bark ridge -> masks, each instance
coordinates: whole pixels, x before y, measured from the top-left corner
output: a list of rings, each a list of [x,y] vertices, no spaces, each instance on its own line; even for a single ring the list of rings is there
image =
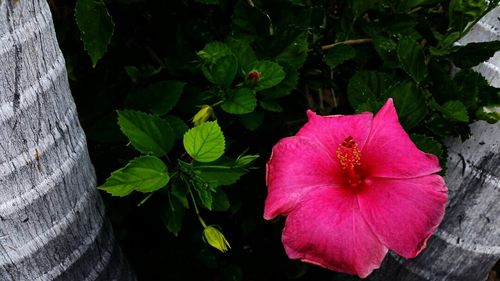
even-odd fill
[[[45,0],[0,0],[0,280],[72,280],[136,280],[114,239],[109,222],[105,219],[103,203],[96,189],[95,173],[87,151],[85,136],[78,119],[75,105],[70,92],[64,58],[58,46],[49,8]]]

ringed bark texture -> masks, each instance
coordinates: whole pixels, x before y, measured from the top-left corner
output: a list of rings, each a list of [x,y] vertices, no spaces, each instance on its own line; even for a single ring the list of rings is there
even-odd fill
[[[490,12],[473,26],[468,34],[463,37],[459,42],[460,45],[464,45],[473,42],[482,42],[500,40],[500,5]],[[483,75],[490,83],[494,87],[500,88],[500,51],[487,61],[473,68]]]
[[[490,124],[483,122],[477,122],[471,125],[472,137],[463,143],[458,139],[451,140],[447,143],[449,156],[447,164],[448,170],[445,180],[449,189],[449,199],[444,220],[435,234],[430,240],[425,250],[416,259],[406,260],[401,258],[392,253],[385,260],[381,269],[376,272],[368,279],[374,281],[390,280],[405,281],[481,281],[486,280],[491,269],[500,258],[500,138],[500,123]],[[465,37],[460,40],[460,44],[496,40],[500,40],[500,7],[497,7],[477,23]],[[500,51],[495,56],[474,68],[486,78],[492,86],[500,87]]]
[[[493,125],[482,121],[472,124],[472,137],[463,143],[458,139],[451,140],[448,144],[448,149],[449,156],[447,164],[448,169],[445,180],[449,189],[449,200],[444,220],[422,253],[414,259],[405,260],[392,253],[388,256],[379,270],[374,272],[368,280],[422,281],[426,280],[437,281],[484,281],[495,264],[500,258],[500,215],[500,179],[500,128],[499,123]]]
[[[31,280],[136,280],[113,237],[110,225],[104,216],[104,208],[96,187],[95,175],[87,150],[85,136],[79,123],[75,105],[70,93],[64,59],[57,42],[49,8],[45,0],[0,0],[0,280],[26,281]]]

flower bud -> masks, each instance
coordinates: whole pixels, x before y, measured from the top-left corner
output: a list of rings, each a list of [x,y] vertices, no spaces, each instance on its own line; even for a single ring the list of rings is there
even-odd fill
[[[219,229],[213,226],[208,226],[204,229],[203,234],[206,242],[213,247],[221,251],[222,252],[227,252],[231,248],[229,243]]]
[[[195,126],[197,126],[203,123],[209,119],[213,114],[213,109],[211,106],[207,105],[203,105],[201,108],[195,115],[192,119],[192,123],[193,122]]]
[[[247,75],[247,81],[253,83],[258,83],[261,77],[261,73],[258,71],[254,69],[255,70],[251,70]]]
[[[240,156],[236,159],[234,167],[243,168],[245,168],[249,166],[259,158],[259,155],[243,155],[241,156]]]

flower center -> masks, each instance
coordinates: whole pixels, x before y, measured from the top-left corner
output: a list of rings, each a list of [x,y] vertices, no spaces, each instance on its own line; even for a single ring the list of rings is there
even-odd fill
[[[361,155],[357,144],[354,140],[352,136],[349,136],[337,147],[336,154],[342,169],[347,176],[350,183],[352,187],[356,187],[361,183],[361,179],[356,169],[360,166]]]

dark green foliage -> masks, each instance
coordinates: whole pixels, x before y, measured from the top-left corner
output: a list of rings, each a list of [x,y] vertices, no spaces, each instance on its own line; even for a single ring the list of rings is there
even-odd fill
[[[452,52],[451,57],[454,61],[455,65],[461,68],[469,68],[478,65],[478,64],[487,60],[495,54],[500,48],[500,41],[491,41],[493,42],[470,43],[462,47],[458,47]]]
[[[339,44],[330,49],[331,50],[326,51],[325,60],[326,63],[329,67],[334,68],[339,65],[346,61],[355,57],[355,50],[351,46],[344,44]]]
[[[81,120],[89,140],[89,148],[102,189],[121,198],[105,197],[116,234],[141,280],[336,280],[332,272],[287,259],[280,242],[282,220],[267,222],[261,219],[266,192],[265,165],[272,147],[279,139],[294,134],[307,120],[305,111],[309,108],[320,114],[350,114],[367,111],[376,112],[389,98],[393,98],[402,125],[422,151],[434,154],[445,164],[444,139],[451,136],[468,137],[468,123],[478,119],[494,122],[499,120],[499,114],[490,112],[485,107],[499,104],[499,90],[489,86],[483,77],[470,68],[490,58],[500,47],[500,42],[455,44],[481,16],[499,1],[446,0],[345,0],[337,1],[301,0],[190,0],[182,1],[114,0],[103,1],[77,0],[52,5],[59,41],[64,52],[72,88]],[[230,252],[223,254],[209,247],[202,239],[204,225],[218,225],[231,246]]]
[[[423,48],[416,42],[410,37],[401,38],[397,47],[397,51],[398,57],[400,61],[401,66],[407,73],[415,82],[420,83],[424,79],[427,74],[427,69],[425,64],[424,57]]]
[[[114,23],[106,8],[104,1],[88,0],[77,0],[75,10],[75,17],[81,33],[81,36],[85,49],[91,58],[93,67],[95,67],[97,63],[103,56],[106,51],[111,39],[114,29]]]

